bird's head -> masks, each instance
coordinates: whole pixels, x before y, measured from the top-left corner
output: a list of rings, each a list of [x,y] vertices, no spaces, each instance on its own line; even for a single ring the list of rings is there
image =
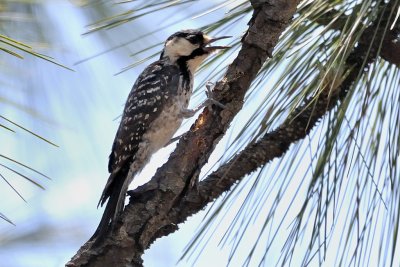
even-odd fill
[[[211,46],[210,44],[218,40],[231,37],[229,36],[225,36],[213,38],[208,36],[201,31],[197,30],[183,30],[173,34],[167,39],[165,43],[164,48],[161,54],[161,58],[167,57],[173,62],[180,60],[186,61],[189,68],[193,73],[199,65],[206,59],[208,55],[212,54],[215,50],[229,48],[229,46]]]

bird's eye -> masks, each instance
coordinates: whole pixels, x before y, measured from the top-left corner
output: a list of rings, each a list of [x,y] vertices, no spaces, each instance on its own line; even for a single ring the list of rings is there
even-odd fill
[[[188,37],[187,35],[187,40],[193,44],[199,44],[203,43],[203,36],[201,35],[189,35]]]

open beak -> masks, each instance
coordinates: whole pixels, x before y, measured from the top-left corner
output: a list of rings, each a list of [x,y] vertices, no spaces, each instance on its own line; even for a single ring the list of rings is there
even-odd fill
[[[231,47],[229,46],[210,46],[208,45],[218,40],[229,38],[233,37],[231,36],[220,36],[222,37],[217,37],[208,39],[205,43],[206,46],[202,47],[208,52],[212,52],[219,49],[226,49]]]

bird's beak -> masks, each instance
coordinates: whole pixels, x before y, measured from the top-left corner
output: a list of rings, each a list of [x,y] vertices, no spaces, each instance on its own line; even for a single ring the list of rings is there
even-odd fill
[[[229,38],[233,37],[231,36],[222,36],[220,37],[211,38],[209,37],[205,38],[205,44],[206,46],[202,47],[208,52],[212,52],[219,49],[226,49],[231,47],[229,46],[210,46],[208,45],[218,40]]]

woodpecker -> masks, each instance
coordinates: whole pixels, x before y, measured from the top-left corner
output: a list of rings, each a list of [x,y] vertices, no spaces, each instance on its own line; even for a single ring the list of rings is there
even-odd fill
[[[98,205],[102,206],[108,200],[105,210],[99,225],[91,240],[97,241],[103,238],[114,226],[118,215],[122,212],[128,187],[133,179],[144,167],[155,152],[167,144],[180,126],[184,118],[194,115],[192,110],[187,109],[193,88],[194,73],[201,63],[211,54],[219,49],[229,48],[225,46],[210,46],[214,41],[230,37],[226,36],[212,38],[198,30],[182,30],[171,35],[165,42],[159,59],[144,69],[135,82],[126,102],[121,121],[112,146],[112,151],[109,157],[108,171],[110,175],[106,184]]]

